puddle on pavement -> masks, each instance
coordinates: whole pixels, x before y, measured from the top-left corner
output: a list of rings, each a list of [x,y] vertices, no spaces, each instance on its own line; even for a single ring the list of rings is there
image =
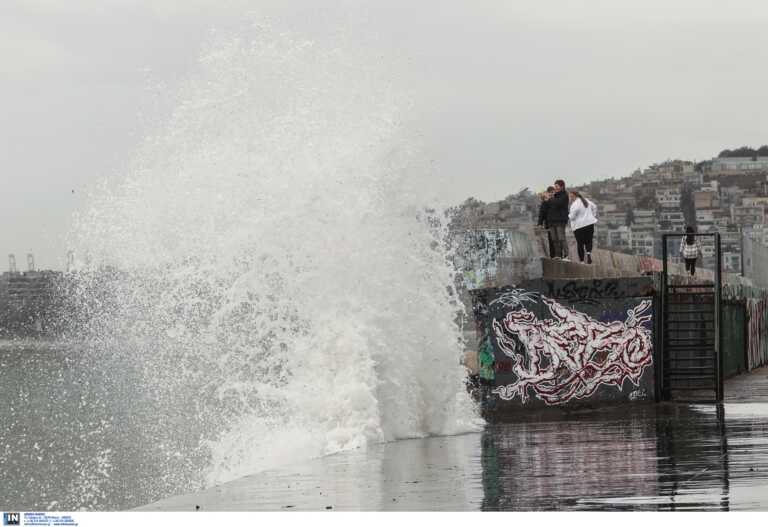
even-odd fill
[[[636,406],[547,420],[488,425],[482,433],[399,441],[327,457],[286,469],[251,476],[193,495],[175,497],[144,507],[148,509],[193,510],[197,504],[204,510],[340,510],[768,510],[768,404],[752,403],[714,406],[674,404]]]

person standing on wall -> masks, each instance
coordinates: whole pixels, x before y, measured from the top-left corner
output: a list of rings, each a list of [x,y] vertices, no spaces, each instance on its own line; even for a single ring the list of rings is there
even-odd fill
[[[565,189],[565,182],[561,180],[554,181],[554,193],[549,201],[547,220],[548,227],[552,237],[554,248],[554,258],[559,258],[568,261],[568,247],[565,235],[565,229],[566,225],[569,221],[569,199]]]
[[[549,206],[549,201],[554,193],[554,186],[549,186],[540,196],[541,201],[537,225],[542,227],[547,230],[549,254],[550,258],[555,257],[555,249],[551,233],[548,226],[547,218]]]
[[[695,275],[696,262],[698,257],[702,254],[702,249],[695,235],[695,229],[691,226],[686,226],[686,236],[682,238],[680,249],[680,256],[684,259],[686,271],[688,271],[692,277]]]
[[[570,191],[570,198],[569,221],[577,243],[577,249],[580,263],[585,263],[585,257],[587,264],[592,264],[592,258],[591,254],[593,247],[594,228],[597,221],[597,206],[591,201],[586,199],[577,191]]]

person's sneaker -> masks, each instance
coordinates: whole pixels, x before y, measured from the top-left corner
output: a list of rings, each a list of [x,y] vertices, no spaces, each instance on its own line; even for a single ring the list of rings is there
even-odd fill
[[[592,258],[590,253],[587,253],[586,258],[586,262],[587,264],[591,264],[593,263]]]
[[[571,262],[571,260],[567,257],[563,257],[561,260],[565,262]]]

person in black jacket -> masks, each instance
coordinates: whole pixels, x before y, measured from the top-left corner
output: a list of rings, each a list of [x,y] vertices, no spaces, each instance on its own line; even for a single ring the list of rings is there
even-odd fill
[[[551,198],[554,191],[554,186],[549,186],[544,193],[541,194],[541,201],[537,225],[543,227],[547,230],[549,254],[550,258],[554,258],[555,254],[555,249],[552,237],[548,225],[547,218],[549,205],[549,201]]]
[[[563,180],[557,180],[554,184],[554,193],[552,197],[548,202],[547,213],[547,224],[553,241],[554,249],[554,258],[568,259],[568,247],[565,235],[565,228],[569,220],[569,198]]]

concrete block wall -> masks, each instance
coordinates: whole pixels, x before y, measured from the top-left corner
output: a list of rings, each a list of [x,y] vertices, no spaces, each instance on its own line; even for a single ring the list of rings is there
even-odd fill
[[[552,260],[548,256],[548,238],[545,230],[530,224],[520,223],[498,229],[470,230],[453,233],[453,237],[460,249],[459,265],[467,289],[478,289],[502,286],[540,278],[562,279],[567,278],[577,279],[631,277],[645,276],[662,270],[662,262],[654,258],[625,254],[599,249],[593,250],[593,265],[577,263],[575,241],[569,235],[571,261]],[[688,278],[683,265],[670,263],[667,270],[681,282],[714,280],[713,270],[699,269],[694,279]],[[749,280],[739,276],[723,274],[723,280],[728,283],[751,284]]]
[[[653,298],[663,262],[653,258],[628,255],[597,249],[593,253],[593,265],[551,259],[547,257],[548,243],[546,232],[529,225],[511,226],[516,232],[507,237],[509,250],[495,259],[495,274],[481,286],[465,292],[463,298],[469,313],[473,312],[473,297],[504,288],[549,297],[574,313],[590,317],[598,323],[608,323],[607,313],[616,309],[621,302],[626,302],[621,312],[626,313],[638,304],[638,298]],[[739,313],[731,313],[733,320],[724,318],[723,336],[726,373],[735,373],[768,364],[768,293],[752,286],[750,281],[739,276],[724,274],[723,298],[739,304],[744,312],[745,328],[738,328]],[[476,330],[464,332],[467,348],[466,363],[472,373],[477,374],[477,348],[484,336],[489,335],[492,325],[484,326],[475,310]],[[678,284],[700,283],[714,280],[714,272],[707,270],[698,270],[695,278],[685,274],[684,265],[668,265],[670,282]],[[606,400],[619,400],[630,395],[601,387],[594,397],[577,397],[577,403],[582,404]],[[537,331],[544,331],[547,320],[553,320],[551,311],[540,302],[540,306],[528,309],[540,322]],[[641,294],[627,295],[627,285],[632,283],[650,284],[648,289]],[[645,392],[634,390],[632,397],[641,401],[640,393],[651,394],[655,386],[648,387],[648,377],[643,377]],[[503,380],[512,359],[508,355],[499,357]],[[512,409],[514,405],[503,399],[499,408]],[[518,387],[512,387],[504,394],[508,396]],[[538,404],[534,401],[521,405],[528,407]],[[504,353],[498,347],[496,353]],[[513,381],[504,386],[515,385]]]
[[[492,344],[495,376],[492,383],[480,387],[486,417],[492,419],[532,409],[595,406],[622,402],[655,401],[654,315],[653,280],[647,277],[573,280],[542,279],[529,281],[514,287],[493,288],[476,292],[475,303],[480,341],[487,339]]]

